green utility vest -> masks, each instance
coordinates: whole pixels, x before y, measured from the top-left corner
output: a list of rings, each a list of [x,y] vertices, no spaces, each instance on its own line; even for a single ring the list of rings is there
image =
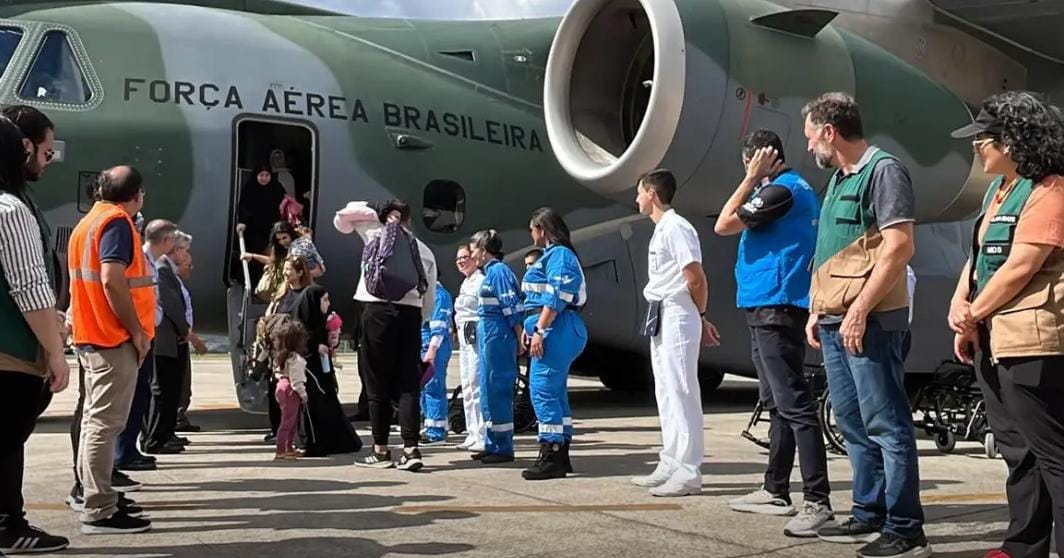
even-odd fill
[[[1064,250],[1054,249],[1043,265],[1017,296],[994,311],[986,321],[990,334],[990,353],[992,361],[1011,358],[1064,355]],[[972,244],[973,262],[973,275],[970,279],[972,299],[985,288],[993,276],[1006,262],[1010,254],[1016,228],[1028,200],[1037,188],[1050,181],[1061,181],[1061,177],[1049,177],[1043,183],[1035,184],[1031,180],[1022,179],[1013,187],[988,225],[985,235],[980,240],[979,230],[993,199],[1004,179],[999,177],[991,184],[983,205],[983,212],[976,223]]]
[[[843,315],[863,289],[877,260],[883,244],[883,238],[876,225],[870,186],[874,169],[881,160],[895,157],[882,150],[877,150],[859,172],[846,176],[837,170],[830,180],[820,215],[811,289],[810,312],[822,315]],[[874,311],[888,311],[908,307],[908,295],[904,275]]]
[[[36,363],[40,355],[41,346],[9,292],[11,288],[0,268],[0,352],[28,363]],[[27,197],[23,201],[29,207],[35,218],[39,229],[44,255],[44,260],[51,284],[54,289],[56,274],[56,262],[50,228],[39,208]]]
[[[975,257],[974,271],[976,288],[972,291],[972,300],[985,286],[993,275],[1006,261],[1010,253],[1015,230],[1021,213],[1032,193],[1035,185],[1030,179],[1020,179],[1010,192],[987,227],[984,237],[980,240],[978,236],[982,223],[991,204],[1003,181],[1003,177],[998,177],[992,183],[983,201],[982,211],[974,231],[976,237],[973,244]]]

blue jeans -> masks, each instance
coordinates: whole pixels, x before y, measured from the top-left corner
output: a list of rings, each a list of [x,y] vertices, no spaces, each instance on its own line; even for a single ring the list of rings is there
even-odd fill
[[[125,428],[116,440],[114,457],[115,463],[126,464],[143,456],[137,448],[138,437],[145,428],[145,419],[148,411],[152,396],[151,384],[154,373],[154,343],[139,371],[131,408]]]
[[[864,353],[855,356],[848,354],[843,346],[838,324],[818,326],[832,403],[838,426],[843,435],[853,470],[853,517],[863,523],[880,526],[883,532],[909,538],[921,534],[924,517],[919,495],[919,469],[912,415],[903,381],[904,373],[902,354],[905,331],[884,331],[874,318],[869,320],[863,342]]]

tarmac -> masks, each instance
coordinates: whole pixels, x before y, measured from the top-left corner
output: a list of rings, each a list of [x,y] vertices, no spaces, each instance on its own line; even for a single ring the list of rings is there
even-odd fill
[[[69,425],[77,394],[76,385],[56,397],[28,443],[24,489],[30,522],[53,533],[71,537],[71,548],[59,555],[94,557],[307,557],[456,556],[619,557],[671,556],[694,557],[854,557],[858,547],[783,536],[784,518],[736,513],[725,502],[760,487],[768,452],[740,437],[757,398],[757,383],[730,376],[704,405],[706,453],[702,496],[660,499],[628,483],[628,477],[651,472],[660,440],[653,393],[608,392],[597,380],[575,377],[569,383],[576,430],[572,459],[577,473],[564,480],[528,483],[519,472],[533,462],[538,448],[533,434],[518,435],[517,463],[484,467],[453,447],[464,437],[452,434],[447,446],[423,449],[427,466],[420,473],[355,468],[353,455],[288,462],[272,462],[273,447],[262,442],[267,418],[237,410],[228,360],[210,357],[195,360],[192,421],[203,427],[184,454],[160,456],[158,471],[131,473],[145,488],[131,495],[149,513],[154,529],[139,535],[87,536],[77,533],[78,521],[63,503],[72,483]],[[980,557],[999,542],[1008,523],[1004,491],[1006,471],[1003,461],[986,457],[980,443],[960,442],[952,454],[941,454],[923,435],[919,443],[922,499],[927,520],[926,531],[938,557]],[[843,518],[850,508],[851,470],[847,458],[829,453],[833,506]],[[342,401],[355,402],[359,388],[353,360],[345,357],[340,375]],[[796,464],[791,497],[801,501],[801,482]],[[448,383],[457,384],[457,365],[453,361]],[[368,424],[355,425],[368,445]],[[766,436],[764,424],[756,432]]]

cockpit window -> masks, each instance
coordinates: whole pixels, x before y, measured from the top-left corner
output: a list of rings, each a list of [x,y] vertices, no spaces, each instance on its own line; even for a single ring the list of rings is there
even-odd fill
[[[83,104],[89,101],[92,95],[92,91],[78,62],[66,33],[59,31],[50,31],[45,34],[43,42],[21,88],[19,95],[23,99],[64,104]]]
[[[0,27],[0,77],[4,74],[23,35],[23,30],[16,28],[4,27]]]

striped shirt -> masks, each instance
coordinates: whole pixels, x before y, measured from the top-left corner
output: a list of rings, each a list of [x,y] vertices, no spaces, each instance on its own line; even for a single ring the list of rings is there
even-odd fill
[[[26,313],[55,307],[56,302],[55,294],[52,289],[45,262],[40,229],[33,214],[27,205],[15,196],[6,192],[0,194],[0,266],[8,283],[10,296],[21,311]]]

